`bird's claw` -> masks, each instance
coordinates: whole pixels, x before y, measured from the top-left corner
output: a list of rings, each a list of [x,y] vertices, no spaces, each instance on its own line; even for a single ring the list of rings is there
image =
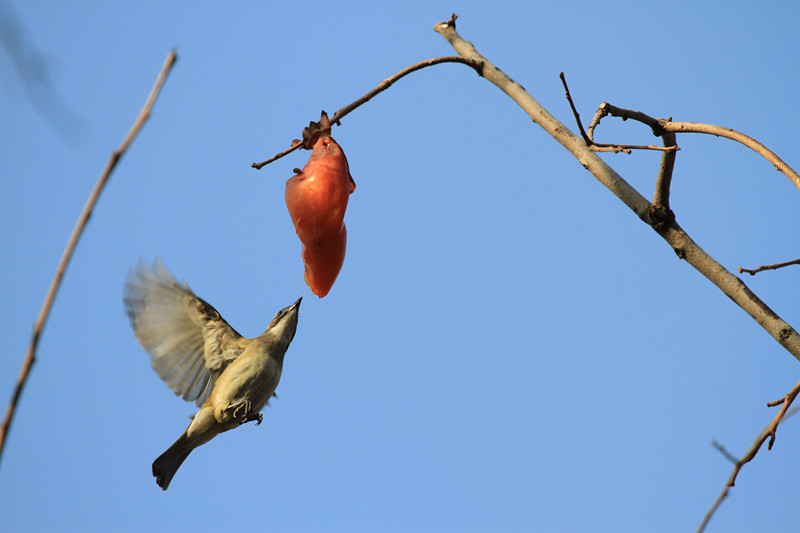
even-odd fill
[[[245,400],[238,404],[235,408],[232,414],[234,419],[241,419],[243,423],[247,422],[250,417],[250,411],[251,403]]]
[[[256,425],[260,425],[263,419],[262,413],[257,413],[253,414],[251,411],[251,402],[247,401],[244,401],[235,407],[232,415],[234,419],[241,420],[240,425],[252,421],[256,421]]]

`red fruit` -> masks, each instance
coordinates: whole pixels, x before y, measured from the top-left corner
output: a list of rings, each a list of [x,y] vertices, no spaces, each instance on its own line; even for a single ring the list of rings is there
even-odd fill
[[[302,256],[305,266],[305,281],[319,298],[326,296],[336,279],[344,261],[347,235],[346,227],[343,223],[338,234],[326,236],[311,245],[303,244]]]
[[[305,265],[305,280],[317,296],[324,297],[333,285],[343,264],[346,246],[346,229],[343,221],[349,197],[355,189],[355,184],[350,174],[347,160],[341,148],[332,137],[326,135],[319,138],[314,145],[312,153],[303,170],[287,181],[285,195],[286,204],[297,233],[303,245],[302,257]]]

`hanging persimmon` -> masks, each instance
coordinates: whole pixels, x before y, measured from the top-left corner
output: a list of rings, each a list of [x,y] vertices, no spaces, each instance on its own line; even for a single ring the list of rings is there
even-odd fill
[[[343,265],[346,247],[346,231],[344,217],[350,195],[355,189],[355,184],[350,174],[347,160],[341,147],[330,135],[330,124],[324,111],[320,123],[312,123],[304,132],[305,146],[314,150],[302,170],[295,169],[296,174],[286,182],[285,201],[297,234],[303,246],[302,257],[305,267],[305,279],[314,294],[321,298],[328,294]]]

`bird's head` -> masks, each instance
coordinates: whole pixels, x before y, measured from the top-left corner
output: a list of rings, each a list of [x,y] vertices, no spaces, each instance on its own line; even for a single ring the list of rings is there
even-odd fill
[[[295,334],[298,320],[299,307],[303,297],[301,297],[289,306],[279,311],[272,320],[267,328],[267,332],[275,336],[279,342],[284,343],[287,348],[291,342]]]

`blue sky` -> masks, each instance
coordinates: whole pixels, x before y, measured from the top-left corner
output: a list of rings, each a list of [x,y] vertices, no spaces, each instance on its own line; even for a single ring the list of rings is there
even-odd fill
[[[602,100],[657,116],[729,126],[754,136],[798,169],[795,126],[800,115],[797,8],[793,3],[683,2],[648,4],[428,2],[376,3],[72,3],[4,1],[0,15],[15,14],[24,29],[23,53],[43,58],[51,84],[24,85],[5,52],[0,55],[0,197],[0,313],[5,345],[0,364],[0,391],[9,397],[40,305],[69,234],[95,180],[136,116],[170,47],[180,55],[150,119],[111,177],[77,250],[55,303],[0,464],[0,514],[8,531],[678,531],[695,530],[733,466],[708,444],[714,438],[740,456],[775,413],[764,405],[784,395],[799,379],[798,363],[727,298],[683,261],[503,94],[463,65],[442,65],[413,74],[350,115],[334,130],[358,186],[347,211],[348,249],[343,270],[329,295],[320,301],[304,286],[300,247],[282,198],[285,182],[309,155],[298,152],[257,172],[249,166],[283,149],[322,108],[332,113],[412,62],[454,52],[431,27],[457,11],[459,32],[572,129],[574,123],[557,76],[563,70],[586,121]],[[296,337],[287,354],[277,398],[262,423],[227,433],[192,453],[164,494],[151,478],[150,463],[184,430],[195,407],[175,397],[153,372],[122,311],[122,286],[128,269],[157,255],[243,335],[259,335],[276,311],[305,293]],[[798,190],[759,156],[726,139],[682,135],[670,199],[679,223],[729,270],[797,258]],[[747,466],[707,531],[791,531],[799,520],[795,501],[800,423],[792,418],[779,430],[776,445]],[[744,279],[789,324],[798,327],[797,268]],[[659,155],[603,155],[622,176],[650,198]],[[597,131],[597,140],[643,144],[656,141],[645,126],[606,119]]]

